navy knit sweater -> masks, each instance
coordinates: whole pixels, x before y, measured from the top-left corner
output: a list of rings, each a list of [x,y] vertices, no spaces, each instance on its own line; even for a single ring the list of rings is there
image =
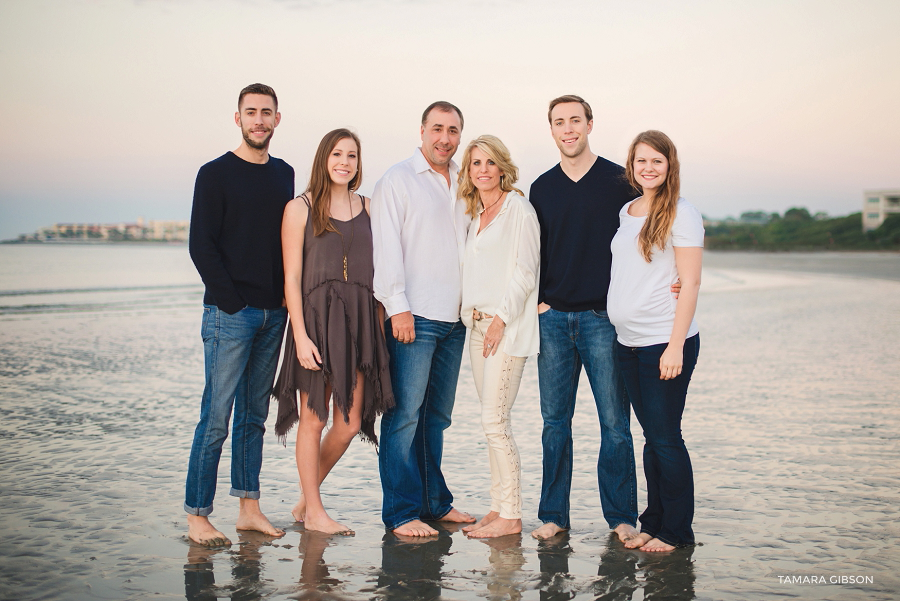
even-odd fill
[[[618,213],[623,205],[638,196],[624,178],[624,168],[599,156],[589,171],[577,182],[572,181],[558,164],[535,180],[530,189],[530,200],[535,208],[541,227],[541,271],[539,287],[539,302],[546,302],[554,309],[568,312],[592,310],[605,311],[610,278],[611,260],[610,244],[619,226]]]
[[[204,303],[213,305],[232,315],[246,306],[270,310],[282,306],[284,287],[284,274],[281,245],[281,228],[284,206],[294,197],[294,169],[284,161],[270,156],[266,164],[246,162],[231,151],[201,167],[196,178],[190,227],[189,250],[192,259],[206,287]]]

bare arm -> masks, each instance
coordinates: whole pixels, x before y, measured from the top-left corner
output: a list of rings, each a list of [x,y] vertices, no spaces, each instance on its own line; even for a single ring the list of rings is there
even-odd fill
[[[702,256],[703,249],[699,247],[674,247],[676,267],[681,284],[681,289],[678,299],[672,333],[667,347],[660,358],[660,380],[672,379],[681,374],[683,361],[683,348],[685,340],[695,313],[701,280]]]
[[[286,204],[281,232],[285,277],[285,298],[287,307],[293,326],[293,333],[298,359],[302,367],[312,370],[320,370],[321,358],[318,350],[307,334],[303,315],[302,284],[303,254],[304,236],[309,210],[304,201],[299,197]]]

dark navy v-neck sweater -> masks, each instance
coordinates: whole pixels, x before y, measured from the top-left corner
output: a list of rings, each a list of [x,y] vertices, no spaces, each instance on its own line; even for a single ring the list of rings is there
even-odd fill
[[[619,226],[619,211],[623,205],[637,196],[624,177],[624,168],[599,156],[588,172],[577,182],[572,181],[558,164],[535,180],[530,189],[530,200],[535,208],[541,227],[541,270],[539,288],[539,302],[546,302],[554,309],[568,312],[592,310],[605,311],[610,278],[611,260],[610,244]]]
[[[190,227],[189,250],[192,259],[206,287],[204,302],[232,314],[247,306],[263,309],[274,309],[282,306],[284,287],[284,274],[281,245],[281,228],[284,206],[294,197],[294,169],[284,161],[270,156],[266,164],[251,163],[240,158],[231,151],[201,167],[196,178]]]

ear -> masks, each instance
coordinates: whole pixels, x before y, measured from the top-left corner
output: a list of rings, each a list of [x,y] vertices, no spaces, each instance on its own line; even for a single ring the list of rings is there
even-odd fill
[[[241,126],[240,117],[240,111],[236,111],[234,116],[235,122],[236,125]]]
[[[587,129],[587,133],[589,134],[592,132],[593,124],[593,119],[589,121]]]
[[[426,126],[422,125],[420,127],[420,140],[421,138],[424,142],[424,135],[425,127]]]
[[[278,126],[280,122],[281,116],[280,112],[276,112],[275,116],[274,125],[273,127],[277,127]]]

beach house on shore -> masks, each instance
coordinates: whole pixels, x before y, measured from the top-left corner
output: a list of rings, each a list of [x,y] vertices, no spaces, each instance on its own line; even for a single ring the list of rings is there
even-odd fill
[[[863,197],[862,222],[863,228],[863,232],[866,232],[877,229],[885,220],[889,214],[896,213],[900,213],[900,189],[884,189],[880,190],[868,190],[864,192]]]

